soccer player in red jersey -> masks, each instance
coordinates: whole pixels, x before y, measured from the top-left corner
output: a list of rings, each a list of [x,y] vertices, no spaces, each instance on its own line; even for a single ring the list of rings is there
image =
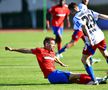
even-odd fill
[[[68,5],[66,5],[65,0],[59,0],[59,4],[54,6],[53,6],[49,9],[47,14],[48,15],[51,15],[52,17],[51,23],[53,32],[55,35],[55,40],[57,44],[58,50],[60,50],[62,46],[62,35],[64,27],[64,21],[66,18],[67,22],[67,26],[70,27],[70,25],[69,16],[70,12],[68,8]],[[49,30],[50,26],[50,19],[48,17],[47,15],[47,17],[47,27]]]
[[[50,83],[54,84],[63,83],[72,83],[87,84],[93,84],[91,80],[91,77],[89,75],[85,74],[77,74],[67,71],[57,70],[55,67],[55,62],[59,63],[60,65],[66,67],[64,66],[68,66],[64,64],[55,56],[54,50],[55,44],[55,39],[54,39],[50,37],[46,37],[43,42],[44,46],[44,47],[37,48],[33,49],[29,49],[23,48],[18,49],[7,47],[5,47],[5,50],[18,52],[23,53],[32,54],[36,55],[37,59],[38,62],[42,72],[43,72],[44,78],[48,79]],[[106,78],[99,78],[97,79],[101,82],[99,83],[106,83],[106,81],[108,77],[104,77]]]

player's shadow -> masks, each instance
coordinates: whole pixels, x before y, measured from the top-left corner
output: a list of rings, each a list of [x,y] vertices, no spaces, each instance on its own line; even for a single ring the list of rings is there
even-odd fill
[[[29,86],[42,85],[50,85],[50,83],[28,83],[22,84],[24,83],[20,84],[16,84],[12,83],[6,84],[2,83],[1,85],[0,83],[0,86]]]

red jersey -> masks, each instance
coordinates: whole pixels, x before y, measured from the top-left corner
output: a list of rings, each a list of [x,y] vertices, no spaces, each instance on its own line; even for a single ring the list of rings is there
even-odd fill
[[[52,15],[52,26],[61,27],[63,27],[64,23],[64,21],[65,17],[69,15],[70,13],[70,12],[67,5],[66,4],[62,6],[57,5],[52,7],[52,8],[49,9],[49,11]]]
[[[43,72],[45,78],[47,78],[50,73],[54,71],[55,71],[55,65],[54,67],[55,60],[54,62],[55,53],[52,51],[46,50],[48,49],[40,48],[35,48],[37,49],[32,49],[32,53],[36,55],[38,62],[42,72]]]

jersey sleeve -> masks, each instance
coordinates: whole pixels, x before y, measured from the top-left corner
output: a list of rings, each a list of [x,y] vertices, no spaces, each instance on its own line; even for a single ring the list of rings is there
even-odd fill
[[[36,54],[41,53],[40,49],[38,48],[34,48],[36,49],[31,49],[32,53],[36,55]]]
[[[52,14],[54,13],[54,10],[55,6],[52,7],[47,11]]]
[[[75,30],[82,30],[82,25],[84,25],[84,22],[80,19],[76,17],[74,17],[73,20],[74,25],[73,28]]]
[[[95,20],[97,21],[98,19],[99,13],[96,12],[92,10],[91,11]]]

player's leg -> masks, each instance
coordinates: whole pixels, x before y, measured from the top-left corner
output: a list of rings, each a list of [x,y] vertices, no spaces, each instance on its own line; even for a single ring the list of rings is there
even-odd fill
[[[100,51],[106,60],[106,61],[108,65],[108,51],[106,49],[105,51],[101,50]]]
[[[80,74],[76,73],[71,73],[69,77],[69,82],[72,83],[80,83]]]
[[[52,28],[55,35],[55,40],[57,44],[58,52],[62,47],[62,39],[63,27],[55,27],[53,26]]]
[[[104,40],[102,41],[98,44],[98,49],[99,49],[101,53],[104,57],[106,59],[107,65],[108,63],[108,52],[106,46],[107,48],[105,40]]]
[[[100,85],[101,84],[107,84],[108,76],[104,76],[103,78],[98,77],[96,78]]]
[[[95,85],[97,84],[93,81],[92,80],[90,76],[86,74],[73,74],[73,72],[70,76],[69,80],[71,80],[69,81],[73,83],[84,84],[91,85]],[[96,76],[96,80],[100,83],[98,84],[106,84],[107,83],[106,80],[107,82],[107,77],[102,78],[98,77],[98,79]]]
[[[103,78],[97,77],[95,78],[98,80],[99,84],[106,84],[108,79],[108,72],[106,72],[106,74]]]
[[[69,81],[70,79],[70,84],[72,81],[72,83],[85,84],[86,84],[91,81],[91,77],[89,75],[85,74],[76,74],[72,73],[70,76]]]
[[[91,85],[95,85],[96,83],[93,82],[90,76],[86,74],[72,73],[71,74],[69,78],[70,82],[74,83],[83,84]],[[97,80],[99,84],[106,84],[108,79],[108,71],[106,75],[106,77],[105,75],[102,79],[101,77],[96,77],[96,81]]]
[[[90,63],[89,58],[91,56],[87,55],[83,55],[82,58],[82,62],[84,65],[86,71],[90,76],[92,80],[92,81],[96,81],[96,80],[92,66]]]
[[[62,37],[60,35],[56,35],[55,40],[55,41],[57,44],[58,52],[62,47]]]
[[[62,37],[60,35],[56,35],[55,41],[57,44],[58,51],[61,50],[62,46]],[[57,54],[56,52],[56,56],[59,58],[63,58],[63,55],[61,54]]]
[[[95,53],[96,47],[88,46],[90,45],[85,45],[84,50],[83,48],[83,52],[82,59],[81,59],[83,64],[84,64],[85,69],[86,71],[90,76],[92,80],[93,81],[97,83],[98,83],[96,80],[94,73],[94,71],[91,64],[90,63],[90,59],[91,55],[93,55]]]

